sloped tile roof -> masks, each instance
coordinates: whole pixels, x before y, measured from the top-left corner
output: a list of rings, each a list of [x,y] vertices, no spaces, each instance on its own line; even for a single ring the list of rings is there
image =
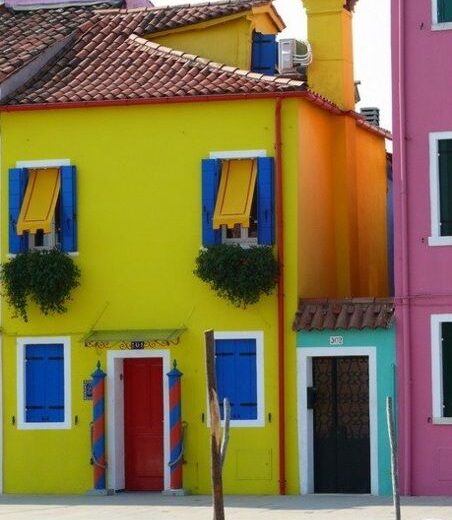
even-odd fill
[[[29,12],[14,12],[0,8],[0,83],[18,69],[36,57],[48,47],[69,35],[80,25],[89,20],[92,16],[93,7],[86,7],[44,10]]]
[[[108,100],[143,99],[164,97],[275,92],[282,91],[304,90],[305,86],[302,82],[265,76],[215,63],[208,60],[163,47],[138,36],[149,33],[150,22],[149,13],[166,11],[162,9],[96,12],[90,21],[77,29],[76,41],[50,67],[7,100],[7,104],[63,103]],[[226,6],[248,6],[263,2],[259,0],[249,0],[236,2],[221,2],[215,5],[222,9]]]
[[[204,4],[173,6],[130,10],[106,9],[113,4],[126,5],[126,0],[110,0],[112,2],[93,6],[71,7],[55,9],[42,9],[30,11],[12,11],[0,6],[0,82],[43,52],[46,48],[68,36],[87,21],[93,19],[93,11],[97,9],[97,15],[103,14],[109,17],[121,16],[127,23],[125,28],[135,32],[139,35],[175,28],[249,10],[254,6],[269,4],[272,0],[230,0],[219,2],[209,2]]]
[[[356,329],[360,330],[365,328],[374,329],[379,328],[388,329],[392,323],[395,309],[393,300],[390,298],[354,298],[352,299],[300,299],[299,306],[293,325],[293,331],[333,330],[340,329]]]

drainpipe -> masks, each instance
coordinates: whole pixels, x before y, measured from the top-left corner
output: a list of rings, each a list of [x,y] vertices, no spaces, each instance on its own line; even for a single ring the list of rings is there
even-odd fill
[[[411,379],[411,356],[410,341],[411,337],[410,316],[410,291],[409,268],[410,260],[409,256],[408,223],[406,144],[405,85],[405,45],[404,0],[398,0],[398,67],[396,79],[398,79],[398,99],[399,105],[398,124],[399,136],[398,143],[399,147],[400,189],[399,195],[400,205],[400,212],[399,241],[401,249],[400,253],[401,257],[397,269],[400,277],[401,293],[397,299],[402,307],[402,347],[401,358],[403,362],[403,401],[404,405],[402,410],[403,418],[403,444],[405,448],[403,454],[404,482],[402,493],[406,495],[411,495],[412,479],[411,470],[412,462],[411,458],[412,442],[411,430],[412,424]]]
[[[286,495],[286,463],[285,434],[285,319],[284,296],[285,287],[284,284],[284,242],[283,219],[283,196],[282,161],[282,134],[281,113],[282,101],[281,97],[277,97],[275,109],[275,159],[276,167],[275,178],[276,226],[277,257],[279,268],[279,274],[277,288],[278,335],[278,392],[279,414],[279,487],[280,495]]]

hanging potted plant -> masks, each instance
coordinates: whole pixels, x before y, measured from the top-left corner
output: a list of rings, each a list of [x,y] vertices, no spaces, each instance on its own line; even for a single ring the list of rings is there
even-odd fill
[[[71,257],[57,249],[50,250],[33,250],[18,254],[2,265],[0,279],[8,302],[14,310],[15,316],[21,317],[24,321],[28,321],[27,307],[30,300],[36,304],[43,314],[66,312],[66,303],[70,300],[72,290],[79,286],[80,271]]]
[[[262,295],[269,295],[273,290],[277,281],[279,269],[271,247],[257,247],[243,248],[238,245],[231,245],[221,244],[202,249],[196,259],[196,266],[194,274],[209,285],[219,296],[228,300],[236,306],[244,308],[249,305],[257,303]]]

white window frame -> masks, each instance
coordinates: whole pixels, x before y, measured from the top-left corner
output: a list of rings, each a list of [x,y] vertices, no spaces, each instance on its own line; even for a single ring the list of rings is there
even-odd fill
[[[209,153],[209,159],[229,160],[240,159],[255,159],[261,157],[267,157],[266,150],[236,150],[234,151],[219,151]],[[227,225],[221,225],[221,244],[237,244],[245,248],[258,245],[258,237],[248,237],[249,228],[241,226],[240,229],[240,238],[227,238]]]
[[[245,339],[254,339],[256,342],[256,386],[257,408],[257,418],[250,420],[230,420],[230,426],[238,428],[259,427],[265,426],[265,422],[264,411],[265,407],[264,376],[264,335],[262,331],[214,331],[214,339],[236,340]],[[207,392],[207,426],[210,427],[210,418],[208,396]],[[222,424],[225,424],[222,419]]]
[[[452,322],[452,314],[439,314],[435,315],[431,315],[431,354],[432,396],[432,424],[452,424],[452,417],[444,417],[443,412],[443,381],[442,358],[442,323]]]
[[[434,31],[451,30],[452,28],[452,21],[448,22],[438,22],[438,0],[432,0],[432,30]]]
[[[66,336],[62,337],[51,336],[49,337],[23,337],[17,338],[17,428],[25,430],[41,430],[70,429],[72,425],[71,422],[71,370],[70,372],[71,360],[70,337]],[[64,367],[64,421],[60,422],[27,422],[25,411],[26,398],[25,363],[25,353],[27,345],[37,345],[39,344],[63,344],[64,359],[63,363]]]
[[[429,135],[429,160],[430,164],[429,168],[430,182],[430,198],[431,220],[431,235],[428,240],[428,244],[431,246],[448,246],[452,245],[452,236],[441,236],[440,229],[440,198],[439,175],[438,152],[438,142],[442,140],[452,139],[452,131],[446,132],[431,132]]]

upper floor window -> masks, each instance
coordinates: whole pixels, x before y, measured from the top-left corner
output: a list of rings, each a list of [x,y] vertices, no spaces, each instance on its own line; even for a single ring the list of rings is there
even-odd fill
[[[60,167],[14,168],[9,169],[9,252],[13,254],[23,252],[32,249],[50,249],[56,246],[67,252],[76,251],[76,233],[75,166],[62,166]]]
[[[251,71],[267,75],[274,76],[276,72],[277,59],[278,49],[275,34],[262,34],[258,32],[253,32]]]
[[[207,246],[222,243],[237,243],[243,245],[271,245],[274,241],[274,212],[273,159],[265,157],[245,157],[241,158],[209,159],[203,161],[202,190],[202,203],[203,245]]]
[[[439,24],[452,23],[452,0],[433,0],[433,24],[435,25]]]
[[[452,132],[430,133],[430,191],[431,213],[431,236],[429,239],[429,245],[452,245]]]
[[[432,390],[433,402],[433,421],[437,423],[452,423],[452,315],[432,315],[431,320],[431,344],[432,366],[432,382],[433,386]]]

